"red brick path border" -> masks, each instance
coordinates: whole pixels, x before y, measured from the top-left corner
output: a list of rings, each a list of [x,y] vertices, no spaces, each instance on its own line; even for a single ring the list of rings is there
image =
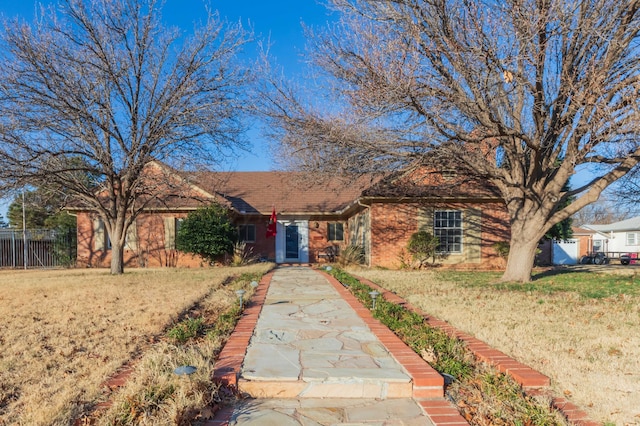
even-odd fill
[[[233,388],[237,386],[238,377],[240,373],[242,363],[250,340],[258,320],[274,272],[272,271],[263,276],[251,299],[246,304],[242,312],[242,315],[220,354],[216,362],[213,375],[214,381],[225,386]]]
[[[401,364],[413,378],[413,396],[435,426],[461,426],[469,424],[451,403],[443,398],[444,378],[385,326],[373,317],[369,309],[364,307],[351,292],[332,276],[322,271],[318,271],[334,286],[341,296],[359,315],[376,335],[395,359]],[[464,341],[478,359],[495,366],[501,371],[512,376],[523,388],[527,394],[545,393],[549,392],[550,378],[494,349],[482,341],[458,330],[446,322],[427,315],[400,297],[368,280],[357,277],[360,281],[378,291],[385,300],[398,304],[424,317],[428,324]],[[267,294],[274,271],[263,276],[259,286],[244,310],[241,318],[222,351],[216,363],[213,377],[216,382],[232,388],[236,387],[245,353]],[[562,412],[570,423],[577,426],[601,426],[601,423],[589,420],[585,412],[575,405],[563,398],[553,398],[552,405]],[[232,406],[219,411],[214,419],[206,422],[205,426],[228,426],[233,412]]]
[[[448,401],[444,399],[444,378],[435,370],[419,355],[408,346],[386,326],[374,317],[370,310],[362,305],[359,300],[334,277],[324,272],[319,271],[334,287],[345,301],[356,311],[391,354],[404,368],[412,378],[413,386],[413,396],[435,426],[465,426],[469,424],[454,406]]]
[[[241,368],[248,345],[256,325],[269,288],[274,272],[273,270],[262,277],[252,297],[246,304],[241,317],[218,357],[214,367],[213,378],[215,382],[232,389],[237,389],[237,384]],[[213,420],[209,420],[203,424],[206,426],[227,426],[233,413],[233,407],[226,407],[217,412]]]
[[[360,281],[379,292],[387,301],[400,305],[407,309],[424,317],[426,322],[431,326],[444,331],[449,335],[464,341],[469,349],[479,360],[494,366],[500,371],[509,375],[521,385],[526,393],[531,395],[543,393],[550,394],[550,378],[526,365],[519,362],[500,351],[492,348],[484,342],[466,333],[460,331],[446,322],[426,314],[397,295],[364,278],[355,277]],[[601,426],[602,423],[590,420],[587,414],[576,405],[560,397],[552,397],[552,406],[563,414],[570,424],[578,426]]]

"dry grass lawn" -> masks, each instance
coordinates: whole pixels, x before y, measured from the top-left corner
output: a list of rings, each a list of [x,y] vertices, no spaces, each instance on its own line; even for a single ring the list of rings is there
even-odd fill
[[[459,329],[467,332],[550,377],[555,394],[566,397],[588,412],[592,419],[615,425],[640,425],[640,297],[637,290],[640,285],[638,278],[627,278],[634,291],[602,298],[589,298],[574,291],[557,291],[553,292],[499,289],[491,284],[475,286],[462,285],[454,280],[455,275],[440,274],[432,271],[394,271],[350,269],[349,273],[367,278],[398,294],[427,313],[447,321]],[[604,279],[592,273],[592,280]]]
[[[264,273],[271,265],[263,264],[237,268],[129,270],[123,276],[112,276],[105,270],[23,271],[0,271],[0,348],[0,424],[43,425],[66,425],[82,413],[84,408],[100,400],[100,385],[121,366],[138,354],[185,310],[217,289],[227,277],[248,272]]]

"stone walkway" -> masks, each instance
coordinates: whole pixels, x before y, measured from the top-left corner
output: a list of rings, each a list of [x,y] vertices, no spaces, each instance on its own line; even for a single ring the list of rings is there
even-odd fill
[[[272,280],[269,292],[245,357],[239,384],[240,389],[254,397],[267,398],[289,398],[304,397],[329,398],[333,397],[352,398],[383,398],[412,397],[411,378],[394,359],[363,321],[324,278],[312,270],[292,267],[277,271]]]
[[[219,356],[214,369],[214,380],[250,396],[233,407],[224,408],[204,426],[253,425],[265,426],[372,425],[382,426],[389,425],[461,426],[469,424],[444,396],[444,379],[386,327],[372,317],[372,313],[335,279],[326,273],[301,266],[279,267],[263,277],[234,330]],[[362,280],[388,301],[399,304],[423,316],[429,325],[465,342],[476,358],[513,377],[527,394],[551,396],[549,378],[473,337],[434,317],[428,316],[398,296],[366,280]],[[588,418],[585,412],[564,398],[552,397],[552,406],[561,411],[570,423],[585,426],[602,426]]]
[[[256,296],[259,300],[248,307],[216,365],[216,378],[229,385],[235,385],[240,392],[251,397],[227,412],[222,412],[211,425],[435,425],[427,411],[444,416],[453,425],[467,424],[443,397],[443,378],[371,315],[352,295],[333,279],[307,267],[279,267],[258,289]],[[261,295],[260,291],[268,284],[268,291]]]

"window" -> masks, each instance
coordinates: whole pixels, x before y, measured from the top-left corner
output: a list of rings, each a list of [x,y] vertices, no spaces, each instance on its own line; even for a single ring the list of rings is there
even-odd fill
[[[626,240],[627,240],[626,244],[630,246],[637,245],[639,244],[639,240],[638,235],[640,233],[634,232],[628,232],[626,235]]]
[[[462,211],[444,210],[443,211],[434,211],[434,234],[439,240],[439,244],[437,251],[441,253],[462,253]]]
[[[593,252],[602,252],[603,250],[603,240],[593,240]]]
[[[238,231],[239,241],[244,242],[255,242],[256,238],[255,225],[253,224],[248,224],[246,225],[238,225]]]
[[[343,241],[344,237],[343,223],[335,222],[337,223],[328,223],[328,240],[331,241]]]
[[[444,180],[451,180],[457,177],[457,172],[454,170],[445,170],[443,171],[442,172],[442,176]]]

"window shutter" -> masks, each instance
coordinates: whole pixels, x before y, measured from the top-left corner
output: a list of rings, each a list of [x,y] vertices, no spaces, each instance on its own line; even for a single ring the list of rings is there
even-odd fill
[[[130,250],[135,251],[137,250],[137,232],[136,221],[134,221],[129,227],[127,230],[125,246]]]
[[[434,234],[433,223],[433,218],[434,212],[433,208],[422,207],[418,209],[418,217],[417,219],[418,231],[425,231],[432,235]]]
[[[176,219],[173,217],[164,217],[164,223],[165,239],[164,237],[165,245],[165,250],[175,250],[176,228]]]
[[[94,248],[95,251],[101,251],[105,250],[105,231],[104,224],[100,218],[93,219]]]
[[[482,214],[481,210],[475,209],[469,209],[464,211],[464,215],[463,215],[465,223],[463,225],[464,230],[463,235],[463,244],[466,250],[467,261],[471,263],[481,263],[482,221]]]

